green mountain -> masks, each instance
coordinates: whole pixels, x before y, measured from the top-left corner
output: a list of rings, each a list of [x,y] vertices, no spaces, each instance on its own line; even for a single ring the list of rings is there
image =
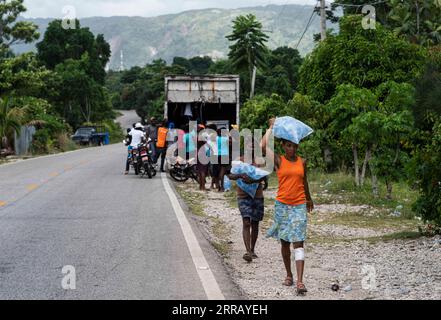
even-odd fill
[[[270,37],[269,45],[272,49],[284,45],[295,47],[299,40],[312,13],[313,6],[303,5],[289,5],[283,6],[269,5],[265,6],[234,9],[209,9],[188,11],[177,14],[166,15],[155,17],[99,17],[85,18],[80,20],[81,25],[88,27],[96,34],[104,34],[107,41],[111,44],[112,56],[109,66],[112,69],[119,69],[121,64],[121,50],[123,54],[123,66],[127,68],[137,65],[141,66],[155,59],[162,58],[169,62],[176,56],[180,56],[188,58],[201,55],[208,55],[215,59],[227,57],[229,44],[225,36],[231,32],[232,21],[236,16],[251,13],[255,14],[263,24],[265,30]],[[315,15],[314,20],[301,42],[298,48],[303,56],[314,48],[313,35],[320,32],[319,17]],[[42,35],[51,19],[26,19],[37,24]],[[14,50],[18,53],[35,50],[35,44],[15,46]]]

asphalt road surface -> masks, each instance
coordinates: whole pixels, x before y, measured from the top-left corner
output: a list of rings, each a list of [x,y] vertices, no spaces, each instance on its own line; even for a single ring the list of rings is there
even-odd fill
[[[167,299],[188,299],[192,300],[207,299],[207,294],[187,244],[185,235],[160,176],[152,180],[142,179],[133,175],[123,176],[126,148],[121,144],[85,149],[60,155],[38,158],[0,166],[0,299],[144,299],[148,300]],[[187,213],[187,218],[220,288],[226,299],[235,299],[239,297],[222,264],[193,221]],[[138,120],[131,114],[124,114],[123,125],[130,124]]]

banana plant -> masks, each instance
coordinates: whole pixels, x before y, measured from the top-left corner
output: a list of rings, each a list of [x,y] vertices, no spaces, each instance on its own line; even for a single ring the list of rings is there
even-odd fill
[[[23,112],[18,108],[11,107],[11,101],[10,97],[0,97],[0,130],[1,144],[3,148],[9,149],[9,144],[8,137],[14,132],[20,133],[21,124],[23,117]]]

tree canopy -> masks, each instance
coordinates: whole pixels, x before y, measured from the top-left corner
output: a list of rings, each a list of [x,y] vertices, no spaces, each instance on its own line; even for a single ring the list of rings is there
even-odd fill
[[[7,0],[0,0],[0,58],[6,55],[12,45],[23,43],[30,43],[38,39],[40,35],[37,31],[38,27],[33,23],[25,21],[17,21],[20,14],[26,12],[26,8],[23,4],[24,0],[15,0],[11,1]]]
[[[321,102],[326,102],[333,96],[337,87],[342,84],[351,84],[360,88],[374,88],[386,81],[406,82],[411,81],[419,75],[426,58],[426,50],[395,35],[380,25],[374,30],[363,30],[361,22],[362,16],[353,15],[343,17],[340,22],[340,32],[336,35],[330,35],[325,41],[320,43],[314,51],[306,57],[305,61],[300,70],[300,78],[299,89],[302,93],[307,94]]]

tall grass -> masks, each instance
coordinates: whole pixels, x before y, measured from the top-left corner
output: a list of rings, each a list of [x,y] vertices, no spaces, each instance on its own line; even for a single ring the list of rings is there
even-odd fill
[[[379,197],[374,196],[370,179],[366,179],[364,185],[360,187],[356,186],[352,175],[344,172],[329,173],[325,173],[318,171],[310,171],[308,175],[310,190],[316,204],[328,204],[333,203],[340,204],[367,205],[388,211],[394,211],[397,207],[402,206],[402,208],[398,208],[402,217],[413,218],[415,215],[412,209],[412,205],[416,200],[418,196],[418,192],[411,189],[407,183],[403,181],[393,184],[392,200],[386,199],[386,187],[384,183],[378,182]],[[271,174],[269,181],[269,185],[270,189],[276,189],[278,185],[277,174]]]
[[[407,183],[403,181],[399,182],[393,184],[393,188],[392,199],[386,199],[386,185],[380,181],[378,183],[379,196],[374,196],[372,188],[372,184],[370,180],[366,180],[363,186],[359,187],[356,186],[352,175],[341,172],[333,173],[311,172],[309,175],[310,188],[312,193],[315,194],[319,203],[346,203],[356,205],[369,205],[374,207],[392,210],[398,209],[401,213],[403,217],[413,218],[414,214],[411,207],[418,197],[418,192],[411,189]]]

